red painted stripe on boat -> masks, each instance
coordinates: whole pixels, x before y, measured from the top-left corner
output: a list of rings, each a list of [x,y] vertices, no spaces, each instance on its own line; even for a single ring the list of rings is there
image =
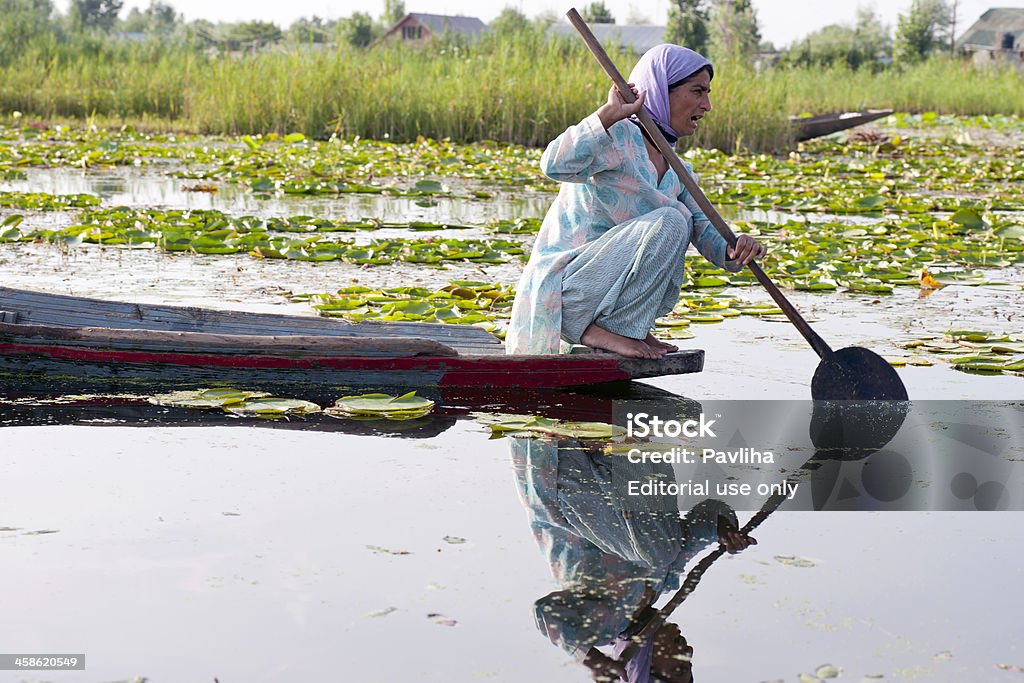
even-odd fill
[[[0,355],[30,355],[87,363],[163,365],[194,367],[297,370],[330,369],[357,372],[406,371],[442,373],[438,386],[552,387],[574,386],[599,382],[629,379],[630,375],[620,369],[616,357],[570,358],[556,355],[521,359],[502,355],[470,357],[421,356],[397,358],[337,357],[290,358],[292,357],[111,350],[54,346],[37,346],[0,343]]]

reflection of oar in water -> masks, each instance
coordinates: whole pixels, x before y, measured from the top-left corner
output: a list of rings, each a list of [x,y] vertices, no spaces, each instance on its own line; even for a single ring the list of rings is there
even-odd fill
[[[676,593],[665,606],[657,610],[654,615],[643,627],[620,657],[618,661],[625,662],[632,658],[638,649],[652,638],[665,623],[673,611],[681,605],[697,586],[704,574],[727,550],[722,544],[720,546],[700,560],[689,572]],[[740,530],[741,534],[748,535],[775,511],[788,498],[784,492],[769,498],[762,507]]]
[[[810,326],[765,273],[758,264],[752,261],[747,265],[756,278],[768,292],[787,317],[797,328],[821,359],[812,381],[812,397],[817,400],[907,400],[908,394],[898,375],[888,362],[879,355],[861,347],[849,347],[834,351]],[[734,246],[738,239],[705,196],[647,112],[641,108],[637,117],[673,170],[704,213],[730,246]],[[578,31],[595,57],[613,81],[624,100],[628,103],[636,101],[633,92],[576,10],[572,8],[567,14],[568,19]]]
[[[897,434],[905,421],[911,404],[905,401],[878,401],[874,402],[819,402],[814,405],[810,427],[810,437],[816,449],[812,457],[786,481],[780,492],[768,498],[757,513],[739,531],[747,536],[781,506],[788,497],[784,491],[795,490],[796,480],[801,474],[816,469],[821,461],[836,458],[843,460],[865,458],[885,447]],[[726,552],[726,548],[721,545],[700,561],[690,570],[676,594],[643,627],[631,645],[623,653],[620,661],[628,661],[640,646],[654,636],[675,609],[679,607],[697,586],[705,572]]]

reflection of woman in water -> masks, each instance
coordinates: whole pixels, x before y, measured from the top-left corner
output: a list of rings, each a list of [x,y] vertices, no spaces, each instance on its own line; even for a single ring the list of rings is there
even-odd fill
[[[734,553],[757,541],[738,532],[735,512],[721,501],[704,500],[681,519],[673,498],[666,501],[625,497],[624,481],[673,476],[671,465],[631,464],[624,458],[585,451],[577,441],[558,442],[513,438],[511,449],[519,492],[528,510],[533,533],[549,560],[553,576],[562,588],[535,602],[535,622],[548,638],[590,669],[595,680],[655,681],[691,681],[690,658],[693,652],[675,624],[665,623],[649,641],[640,644],[626,661],[619,661],[632,640],[658,612],[652,605],[663,592],[677,590],[687,561],[716,539]],[[612,644],[612,657],[597,649]]]

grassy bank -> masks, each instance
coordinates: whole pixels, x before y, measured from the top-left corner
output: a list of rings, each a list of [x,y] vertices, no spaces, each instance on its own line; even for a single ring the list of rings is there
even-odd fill
[[[183,129],[214,133],[302,132],[315,137],[332,133],[409,141],[420,135],[464,141],[491,139],[541,146],[602,103],[609,83],[592,58],[577,42],[550,42],[526,34],[518,39],[486,42],[470,50],[453,47],[427,52],[391,46],[367,50],[345,47],[316,52],[306,50],[212,57],[182,48],[119,45],[76,56],[30,53],[0,70],[0,115],[16,111],[38,118],[154,119],[177,122]],[[713,87],[714,112],[705,121],[696,144],[726,150],[781,151],[793,144],[786,115],[864,107],[891,107],[903,111],[933,111],[952,114],[1024,114],[1024,79],[1016,70],[975,70],[967,64],[940,59],[901,71],[892,69],[875,74],[843,68],[771,70],[758,74],[741,65],[719,64]],[[636,58],[621,54],[612,57],[626,73]]]

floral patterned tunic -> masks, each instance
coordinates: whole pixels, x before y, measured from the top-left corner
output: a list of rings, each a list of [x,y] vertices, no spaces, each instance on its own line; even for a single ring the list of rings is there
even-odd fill
[[[692,243],[703,256],[715,264],[734,272],[743,266],[726,259],[726,241],[720,236],[670,167],[659,183],[639,126],[627,120],[616,122],[606,131],[595,112],[548,144],[541,160],[541,168],[546,175],[563,183],[555,201],[544,219],[530,258],[519,283],[506,340],[506,352],[512,354],[556,354],[560,349],[562,273],[566,265],[591,242],[611,228],[663,207],[676,207],[692,224]]]

